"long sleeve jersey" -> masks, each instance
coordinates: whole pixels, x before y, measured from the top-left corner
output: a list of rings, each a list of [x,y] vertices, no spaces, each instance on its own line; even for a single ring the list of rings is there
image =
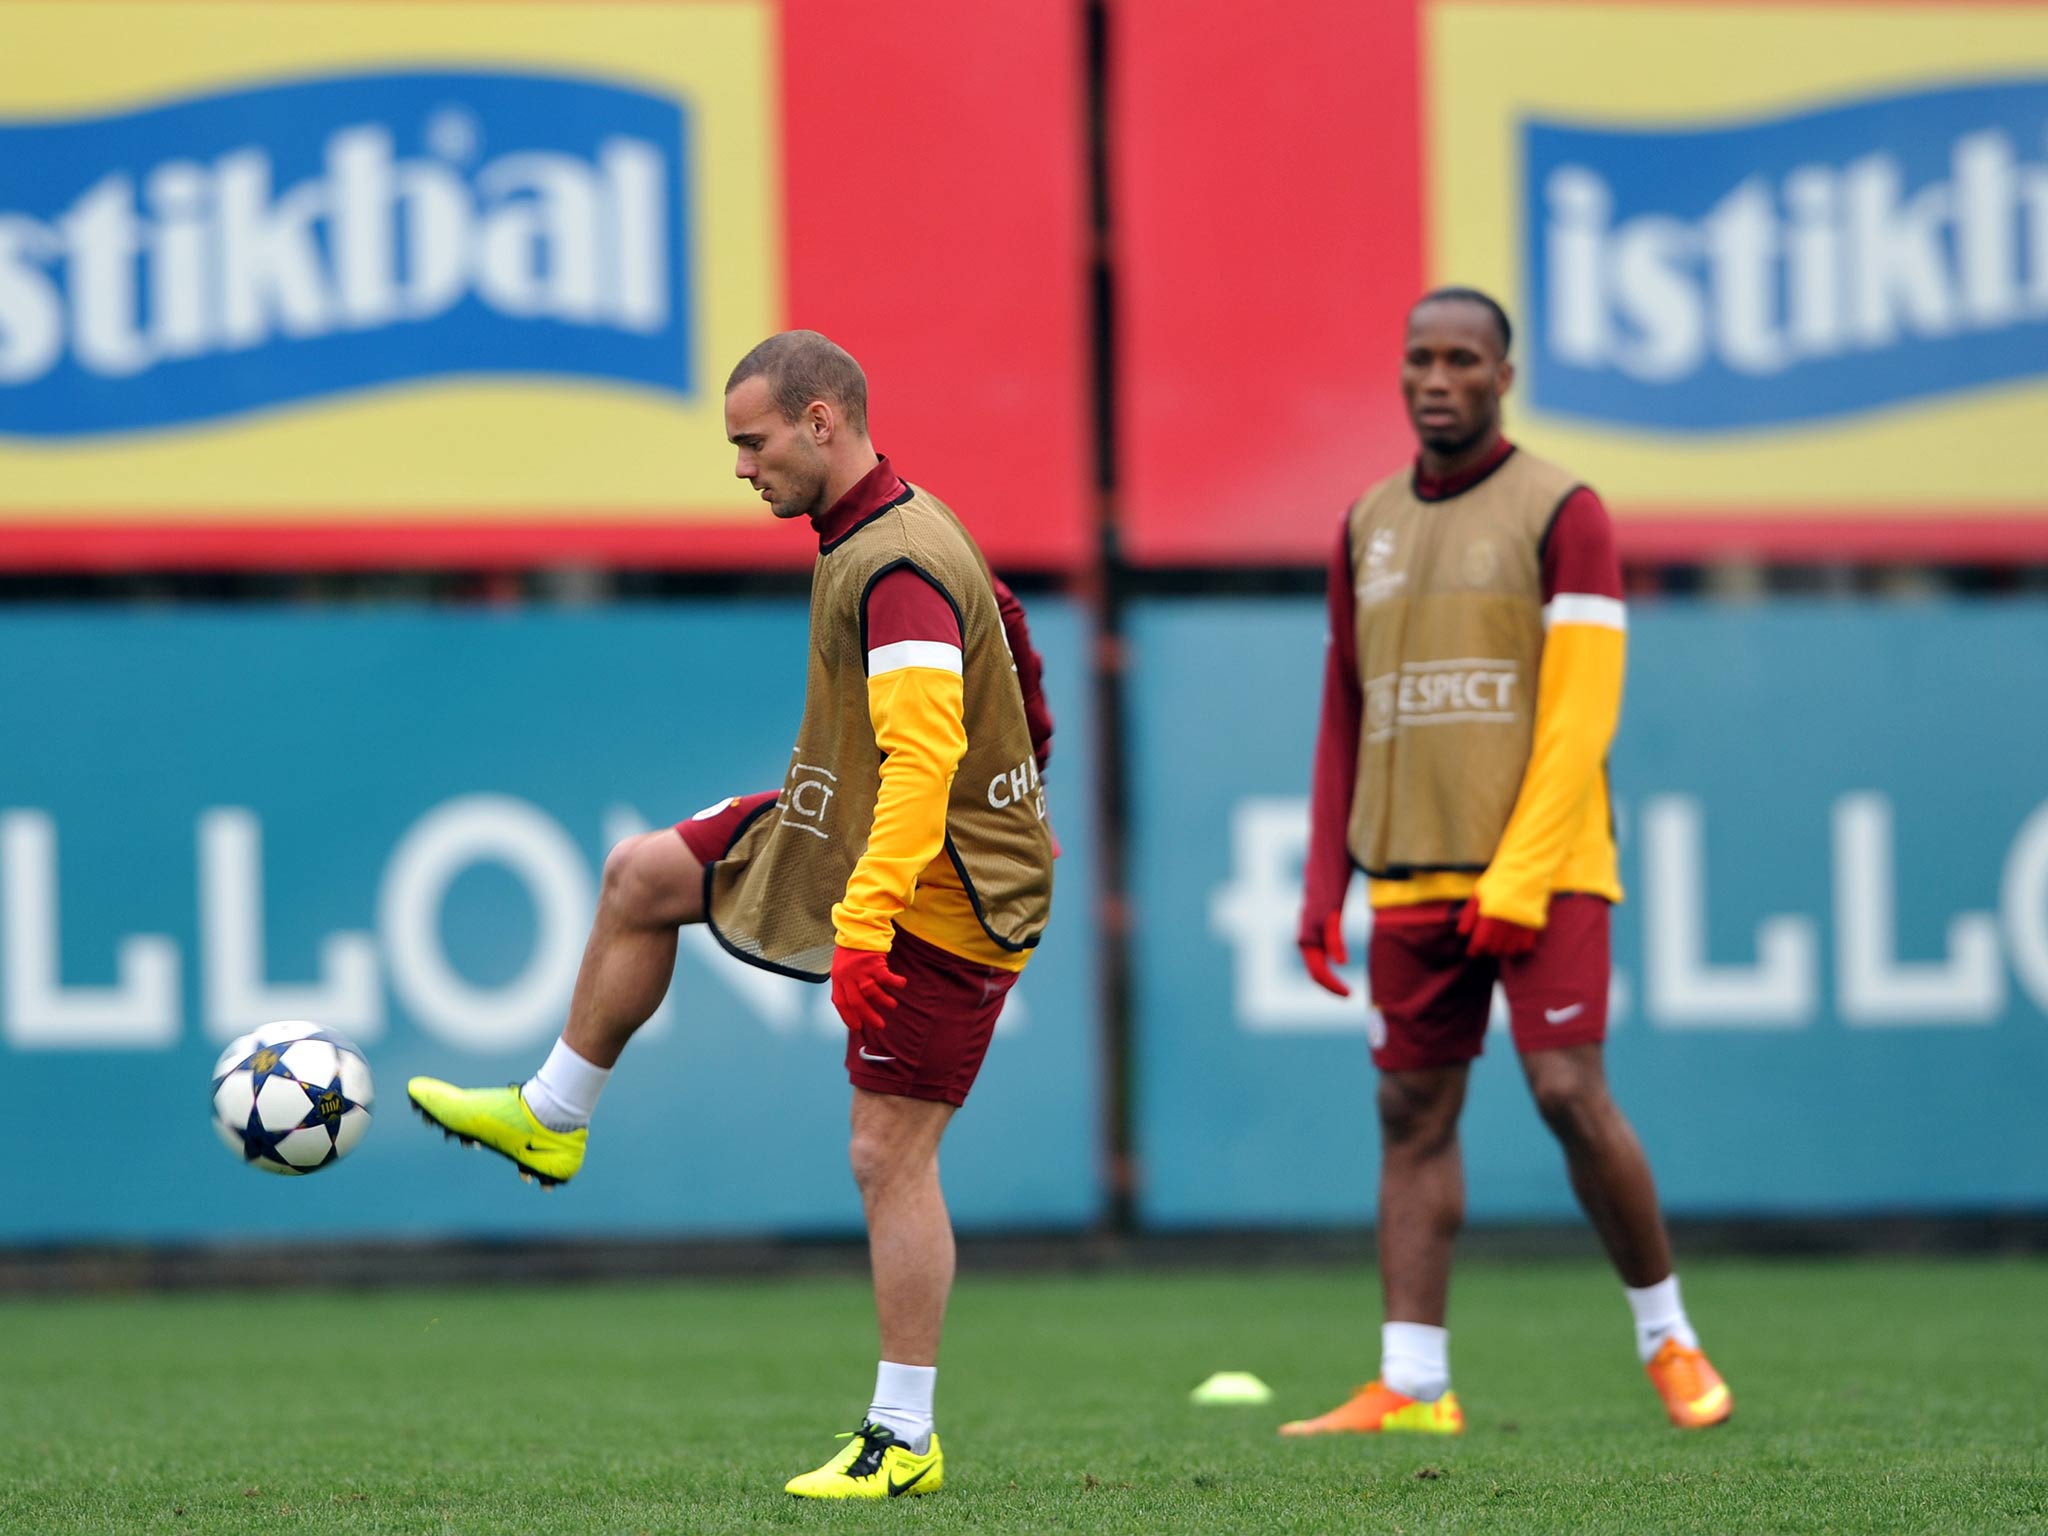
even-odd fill
[[[1482,913],[1540,929],[1547,919],[1549,897],[1559,891],[1583,891],[1620,899],[1603,766],[1620,714],[1625,666],[1625,611],[1611,521],[1594,491],[1580,487],[1561,504],[1541,547],[1544,638],[1531,752],[1512,814],[1484,874],[1440,872],[1403,880],[1372,879],[1369,894],[1374,909],[1478,899]],[[1356,604],[1347,519],[1340,527],[1328,578],[1329,638],[1312,789],[1310,841],[1304,876],[1301,940],[1320,943],[1324,916],[1341,907],[1354,866],[1346,838],[1356,786],[1362,697],[1357,658]],[[1454,481],[1433,483],[1417,469],[1416,492],[1424,500],[1448,500],[1484,476],[1513,450],[1504,442],[1499,452]]]
[[[879,794],[867,846],[832,914],[838,944],[849,948],[887,951],[893,942],[892,924],[969,961],[1008,970],[1022,970],[1030,953],[1005,950],[987,935],[945,846],[948,793],[966,746],[960,621],[944,595],[914,571],[901,568],[882,577],[867,594],[864,618],[870,715],[881,757]],[[1041,773],[1050,759],[1052,720],[1042,690],[1042,662],[1031,643],[1023,607],[999,577],[993,588],[1021,686],[1029,731]]]

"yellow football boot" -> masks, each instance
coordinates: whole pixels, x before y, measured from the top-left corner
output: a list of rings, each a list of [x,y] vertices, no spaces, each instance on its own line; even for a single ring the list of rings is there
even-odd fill
[[[1282,1424],[1279,1431],[1284,1437],[1340,1433],[1415,1433],[1458,1436],[1464,1430],[1463,1414],[1453,1391],[1430,1403],[1399,1394],[1376,1380],[1358,1389],[1351,1399],[1319,1417]]]
[[[1657,1391],[1673,1424],[1685,1430],[1709,1427],[1728,1421],[1734,1408],[1732,1394],[1700,1348],[1689,1348],[1675,1339],[1667,1339],[1644,1368]]]
[[[571,1179],[583,1163],[588,1135],[587,1127],[564,1133],[551,1130],[536,1119],[525,1104],[518,1084],[502,1088],[464,1089],[428,1076],[410,1078],[406,1092],[419,1115],[465,1145],[482,1145],[514,1162],[522,1179],[550,1189]]]
[[[827,1499],[880,1499],[937,1492],[943,1484],[943,1457],[938,1435],[932,1434],[928,1451],[919,1456],[884,1426],[865,1421],[859,1430],[839,1436],[849,1443],[824,1466],[789,1480],[784,1491],[800,1497]]]

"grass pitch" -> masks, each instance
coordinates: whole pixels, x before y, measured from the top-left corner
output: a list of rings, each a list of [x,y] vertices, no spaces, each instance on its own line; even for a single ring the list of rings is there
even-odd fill
[[[781,1495],[782,1480],[825,1459],[865,1404],[875,1359],[868,1297],[857,1279],[382,1293],[142,1297],[0,1303],[0,1529],[10,1532],[221,1532],[632,1533],[786,1529],[1152,1532],[1179,1531],[2048,1531],[2048,1262],[1689,1263],[1687,1302],[1739,1400],[1731,1426],[1690,1436],[1668,1428],[1633,1358],[1624,1299],[1595,1265],[1465,1265],[1455,1283],[1453,1361],[1470,1428],[1463,1440],[1277,1439],[1279,1420],[1324,1409],[1376,1369],[1377,1305],[1370,1275],[1304,1271],[964,1279],[956,1294],[939,1397],[948,1482],[939,1495],[876,1505],[814,1505]],[[1277,1391],[1271,1408],[1195,1408],[1187,1392],[1220,1367],[1258,1371]]]

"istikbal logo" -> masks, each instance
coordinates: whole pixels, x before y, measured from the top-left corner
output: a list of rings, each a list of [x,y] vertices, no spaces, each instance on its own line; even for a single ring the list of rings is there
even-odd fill
[[[610,83],[531,74],[422,72],[337,76],[215,95],[105,118],[0,123],[0,433],[48,439],[168,427],[410,379],[449,374],[589,376],[684,394],[691,392],[687,116],[680,103]]]
[[[1593,127],[1529,120],[1523,130],[1534,406],[1555,415],[1643,428],[1704,433],[1846,417],[1902,402],[2048,374],[2048,81],[1969,85],[1869,100],[1763,121],[1682,129]]]

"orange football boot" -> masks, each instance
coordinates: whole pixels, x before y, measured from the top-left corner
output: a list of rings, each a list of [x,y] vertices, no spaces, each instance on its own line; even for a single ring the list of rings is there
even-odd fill
[[[1425,1402],[1400,1394],[1376,1380],[1358,1389],[1354,1396],[1340,1406],[1316,1418],[1289,1422],[1280,1426],[1280,1435],[1295,1436],[1340,1433],[1375,1433],[1398,1432],[1453,1435],[1462,1434],[1465,1421],[1454,1393],[1448,1391],[1435,1402]]]
[[[1734,1398],[1701,1349],[1687,1347],[1674,1338],[1667,1339],[1644,1368],[1657,1391],[1673,1424],[1682,1429],[1705,1428],[1725,1422],[1732,1414]]]

